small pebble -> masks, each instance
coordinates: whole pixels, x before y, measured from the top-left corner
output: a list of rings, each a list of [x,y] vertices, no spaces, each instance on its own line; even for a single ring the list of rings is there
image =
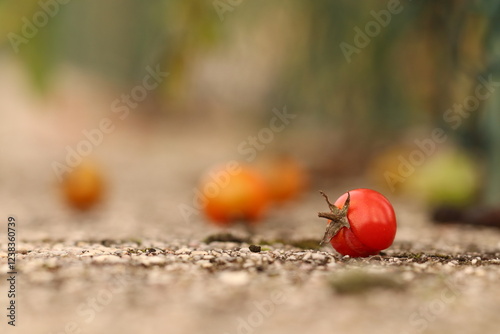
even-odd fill
[[[204,268],[209,268],[213,266],[214,265],[207,260],[198,260],[200,261],[195,262],[199,265]]]
[[[192,251],[191,254],[192,256],[201,255],[208,255],[208,252],[204,251]]]
[[[312,253],[311,252],[307,252],[303,257],[302,260],[304,261],[310,259],[312,257]]]
[[[326,257],[325,255],[319,253],[316,253],[312,254],[312,259],[322,261],[324,261]]]
[[[149,257],[141,258],[140,263],[146,265],[146,266],[153,265],[160,265],[165,263],[166,262],[165,258],[158,256],[147,256]]]
[[[255,245],[251,245],[250,244],[249,249],[251,252],[255,252],[256,253],[261,252],[261,246]]]

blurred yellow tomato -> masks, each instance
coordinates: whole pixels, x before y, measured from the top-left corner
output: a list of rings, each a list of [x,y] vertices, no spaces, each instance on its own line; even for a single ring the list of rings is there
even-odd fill
[[[404,182],[395,182],[391,183],[387,176],[387,173],[398,173],[398,169],[401,162],[400,157],[407,157],[412,151],[412,147],[408,145],[396,145],[377,153],[369,163],[366,171],[368,179],[373,183],[373,186],[378,188],[392,191],[396,193],[400,193],[403,183]]]
[[[84,161],[65,176],[62,182],[62,188],[63,194],[68,204],[72,207],[81,210],[86,210],[90,208],[101,200],[103,195],[103,180],[99,169],[92,163],[88,161]]]

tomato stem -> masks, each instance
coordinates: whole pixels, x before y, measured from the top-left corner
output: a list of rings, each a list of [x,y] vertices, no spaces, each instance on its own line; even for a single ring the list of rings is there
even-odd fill
[[[347,192],[347,198],[343,205],[342,209],[340,209],[330,202],[328,196],[322,191],[320,191],[321,195],[325,198],[331,212],[319,212],[318,215],[319,217],[329,219],[324,236],[319,245],[329,242],[343,227],[350,228],[349,222],[347,218],[347,213],[349,208],[350,202],[350,194],[351,193]]]

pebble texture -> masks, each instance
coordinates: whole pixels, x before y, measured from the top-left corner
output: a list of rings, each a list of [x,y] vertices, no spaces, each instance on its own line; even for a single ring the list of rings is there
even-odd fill
[[[280,243],[261,246],[261,252],[250,251],[249,243],[144,240],[140,243],[129,241],[64,241],[47,240],[38,242],[21,242],[18,258],[19,280],[20,330],[27,333],[57,333],[67,326],[75,326],[87,333],[150,333],[169,331],[181,333],[278,333],[282,332],[303,333],[313,330],[323,332],[334,329],[356,333],[370,329],[371,333],[401,332],[406,333],[451,333],[459,327],[469,333],[495,333],[497,313],[500,309],[500,292],[498,287],[500,252],[459,249],[455,251],[432,248],[415,251],[410,242],[399,242],[381,255],[360,259],[339,256],[329,249],[314,250],[302,249]],[[6,254],[3,250],[0,254],[1,273],[6,274]],[[124,319],[117,323],[116,316]]]

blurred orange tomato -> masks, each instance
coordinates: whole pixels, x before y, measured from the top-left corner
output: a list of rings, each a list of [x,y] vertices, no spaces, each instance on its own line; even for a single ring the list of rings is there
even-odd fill
[[[297,160],[290,156],[286,155],[283,156],[275,157],[268,159],[262,163],[262,169],[268,184],[270,196],[273,201],[278,203],[282,203],[297,197],[306,187],[307,183],[307,173]]]
[[[223,168],[214,169],[205,175],[200,182],[200,188],[205,199],[204,212],[216,225],[223,226],[228,226],[240,221],[249,224],[253,224],[258,223],[265,211],[268,201],[268,189],[264,178],[258,171],[248,166],[239,165],[230,171],[228,171]]]
[[[74,208],[81,210],[87,210],[97,203],[102,199],[103,191],[103,182],[101,174],[96,165],[88,161],[84,161],[65,176],[62,182],[62,188],[63,194],[68,204]]]

